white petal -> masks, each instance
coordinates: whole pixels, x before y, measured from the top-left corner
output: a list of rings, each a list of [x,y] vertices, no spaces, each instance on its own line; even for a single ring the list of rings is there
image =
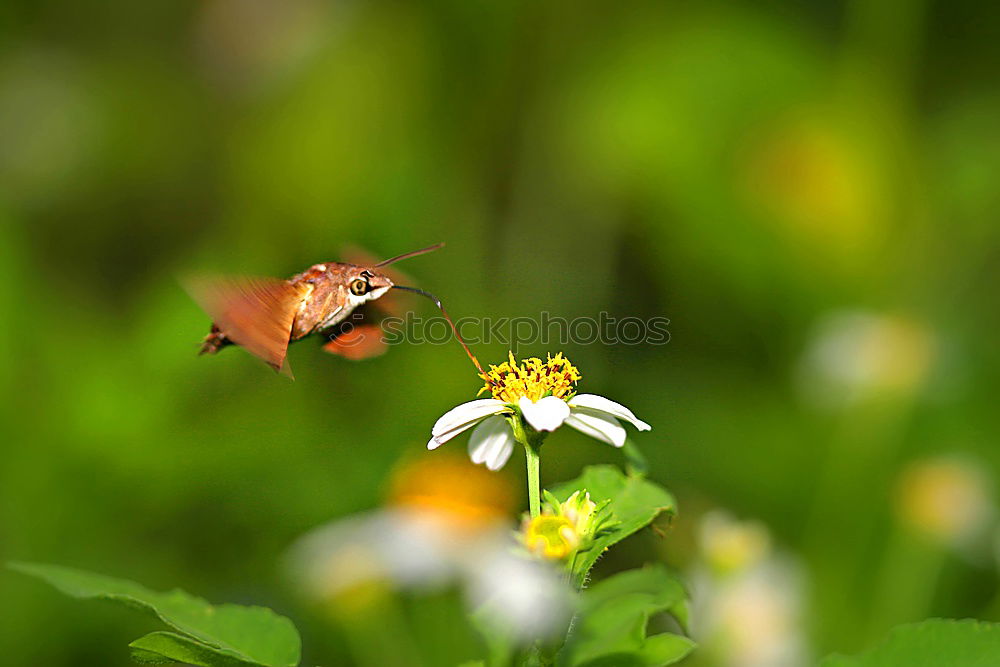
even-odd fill
[[[515,441],[512,434],[502,441],[500,445],[494,449],[491,456],[486,462],[487,468],[492,471],[498,471],[504,466],[509,459],[514,449]]]
[[[570,413],[570,409],[566,402],[556,396],[549,396],[534,402],[522,395],[518,404],[526,421],[537,431],[552,431],[561,426]]]
[[[599,395],[587,394],[580,394],[573,397],[569,402],[570,408],[582,408],[588,410],[607,413],[613,416],[631,423],[640,431],[647,431],[651,429],[650,425],[636,417],[633,412],[624,406]]]
[[[437,420],[432,429],[432,438],[428,445],[428,449],[433,449],[459,434],[475,425],[486,417],[503,412],[508,409],[504,403],[496,399],[479,399],[462,404],[450,410]]]
[[[489,623],[513,634],[516,639],[526,643],[564,633],[573,608],[572,592],[558,570],[546,563],[518,556],[504,543],[483,554],[467,573],[468,583],[465,590],[470,606]]]
[[[477,464],[485,464],[491,470],[500,470],[509,458],[513,450],[515,441],[509,425],[504,417],[494,416],[482,421],[471,434],[469,442],[469,454],[472,461]]]
[[[617,419],[605,413],[595,412],[589,412],[574,410],[564,422],[569,426],[589,436],[617,447],[622,447],[626,439],[626,431]]]
[[[485,417],[499,412],[505,409],[505,403],[496,399],[491,398],[487,399],[478,399],[464,403],[450,410],[437,420],[432,430],[432,435],[436,436],[450,431],[472,421],[477,421]]]
[[[459,563],[450,553],[454,550],[446,539],[430,530],[414,511],[395,510],[360,514],[322,526],[297,541],[289,552],[288,568],[308,596],[320,598],[342,592],[363,583],[386,580],[404,586],[427,586],[445,583],[454,577]]]

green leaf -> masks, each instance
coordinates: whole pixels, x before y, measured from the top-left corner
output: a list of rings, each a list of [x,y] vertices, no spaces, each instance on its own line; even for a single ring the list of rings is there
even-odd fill
[[[583,593],[583,612],[594,609],[625,595],[645,595],[650,609],[666,611],[675,617],[682,626],[686,627],[687,617],[687,595],[683,585],[660,564],[655,564],[617,574],[593,585]]]
[[[579,478],[557,485],[552,492],[560,501],[564,501],[575,491],[583,489],[589,493],[592,500],[598,503],[607,500],[614,519],[618,522],[596,539],[593,547],[579,556],[574,568],[577,585],[581,584],[593,565],[606,549],[648,525],[662,512],[675,512],[675,503],[671,494],[658,485],[643,478],[626,476],[618,468],[608,465],[586,467]]]
[[[263,665],[267,667],[293,667],[298,664],[300,653],[300,638],[292,622],[266,608],[225,604],[217,606],[179,590],[155,592],[133,582],[59,566],[27,563],[9,563],[11,569],[44,580],[65,594],[82,599],[106,599],[153,614],[179,633],[153,633],[133,642],[133,657],[139,660],[164,662],[180,661],[198,665]]]
[[[690,612],[688,598],[680,600],[670,607],[668,611],[675,619],[686,634],[690,634]]]
[[[207,667],[244,667],[260,664],[255,662],[248,662],[237,657],[227,655],[210,646],[189,637],[174,633],[161,631],[148,634],[129,644],[133,660],[145,664],[159,664],[182,663]]]
[[[668,665],[681,660],[693,649],[694,643],[685,637],[669,634],[646,637],[647,622],[654,613],[673,612],[685,599],[685,592],[680,583],[661,566],[657,565],[622,573],[598,583],[582,593],[580,613],[572,633],[559,656],[559,667],[636,666]]]
[[[652,666],[668,665],[678,662],[691,653],[696,646],[695,642],[686,637],[669,633],[664,633],[647,637],[644,645],[637,654],[643,659],[642,664]]]
[[[580,667],[654,667],[673,664],[685,658],[696,646],[694,642],[686,637],[666,633],[648,637],[644,646],[636,651],[627,653],[610,654],[581,663]]]
[[[899,626],[890,631],[888,638],[880,645],[857,656],[830,655],[822,661],[822,667],[949,667],[957,665],[964,667],[990,667],[1000,664],[1000,624],[989,623],[972,620],[931,619],[923,622]]]

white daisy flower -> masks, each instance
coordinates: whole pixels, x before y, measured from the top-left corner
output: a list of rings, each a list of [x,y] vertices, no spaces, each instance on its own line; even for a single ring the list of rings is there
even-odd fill
[[[581,374],[561,353],[543,362],[537,358],[529,358],[518,365],[510,353],[509,361],[497,366],[492,365],[484,377],[486,383],[481,391],[491,391],[492,398],[474,400],[460,405],[447,412],[434,424],[427,448],[432,450],[471,428],[469,454],[473,462],[486,465],[490,470],[499,470],[509,459],[517,442],[511,420],[520,418],[536,432],[551,432],[565,424],[589,436],[616,447],[622,447],[626,439],[626,431],[620,420],[627,421],[641,431],[651,430],[651,426],[638,418],[627,407],[598,395],[573,393]]]

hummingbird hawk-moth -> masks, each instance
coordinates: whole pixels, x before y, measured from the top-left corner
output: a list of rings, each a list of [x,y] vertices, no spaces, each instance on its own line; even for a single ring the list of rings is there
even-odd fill
[[[398,261],[433,251],[444,245],[441,243],[375,263],[356,264],[337,262],[316,264],[289,279],[259,278],[204,279],[188,281],[188,288],[194,298],[213,319],[211,330],[202,343],[200,354],[215,354],[224,347],[238,345],[260,358],[277,371],[291,375],[287,360],[288,344],[315,334],[328,338],[323,350],[352,359],[361,359],[380,354],[384,348],[378,325],[359,321],[358,312],[394,288],[418,293],[433,300],[455,329],[439,300],[428,293],[416,288],[395,284],[385,267]],[[459,335],[459,340],[478,368],[478,364]]]

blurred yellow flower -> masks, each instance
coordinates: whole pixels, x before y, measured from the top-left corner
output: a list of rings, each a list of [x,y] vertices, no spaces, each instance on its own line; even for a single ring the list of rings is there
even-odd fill
[[[763,128],[750,137],[738,177],[748,203],[768,219],[775,221],[777,231],[790,238],[796,248],[803,248],[813,267],[819,252],[839,262],[861,266],[861,258],[868,258],[883,234],[887,194],[882,189],[882,181],[871,146],[842,126],[844,122],[827,112],[807,110],[789,118],[782,119],[771,128]]]
[[[931,539],[950,545],[959,545],[982,530],[993,513],[993,505],[988,481],[983,471],[971,462],[948,458],[932,458],[914,462],[905,468],[898,479],[894,497],[897,517],[905,524]]]
[[[431,514],[440,515],[442,519],[456,530],[476,530],[491,526],[497,521],[506,521],[513,510],[514,498],[507,479],[489,474],[481,468],[469,465],[467,461],[451,456],[429,457],[407,463],[399,468],[392,477],[388,502],[392,506],[412,509]]]

